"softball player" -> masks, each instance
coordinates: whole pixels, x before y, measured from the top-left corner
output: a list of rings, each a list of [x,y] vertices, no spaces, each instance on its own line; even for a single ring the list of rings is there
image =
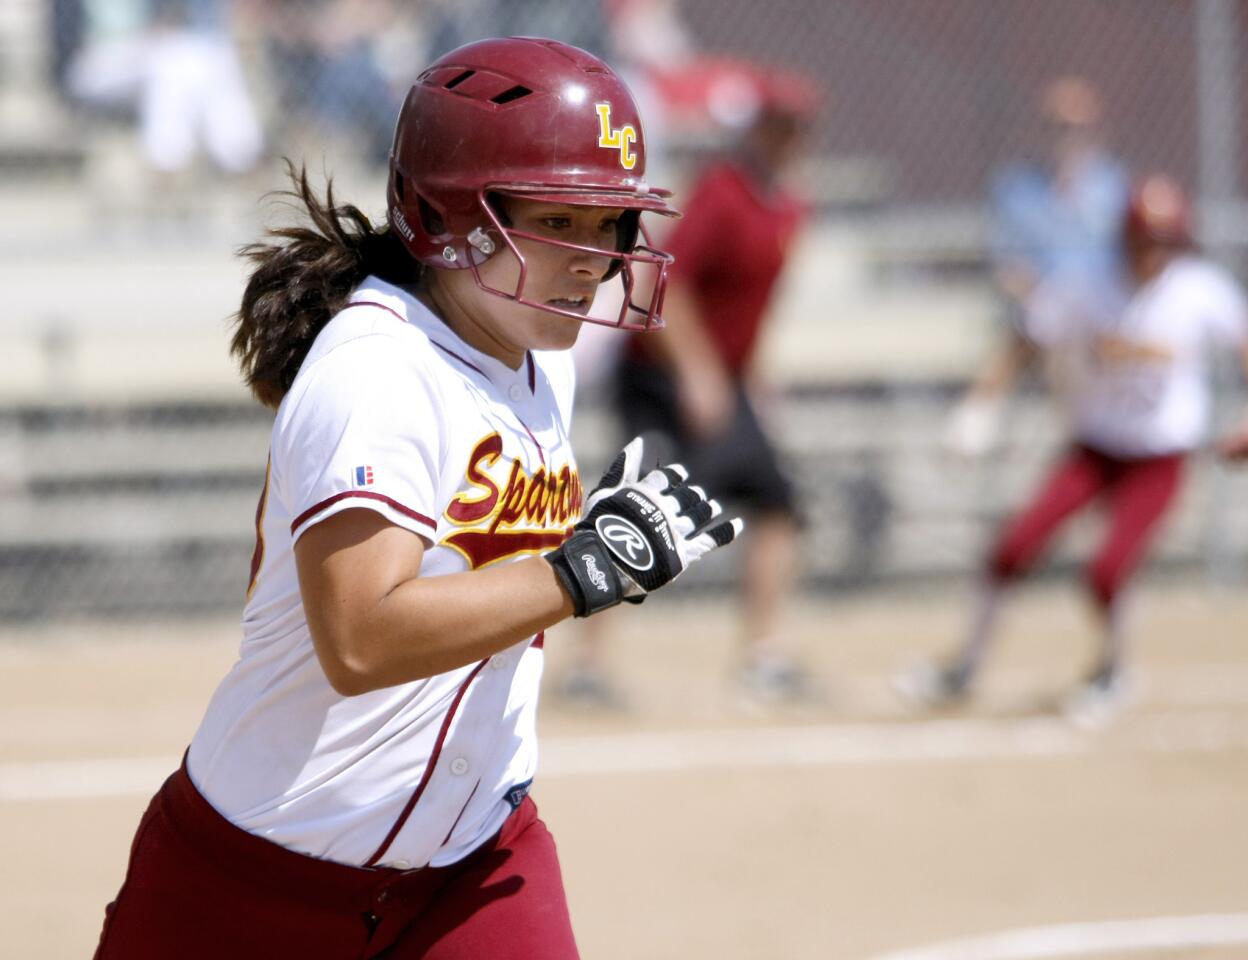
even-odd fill
[[[1066,701],[1067,713],[1077,722],[1094,724],[1106,719],[1122,698],[1125,651],[1123,591],[1178,492],[1188,454],[1203,443],[1211,404],[1208,361],[1210,348],[1237,346],[1248,371],[1248,314],[1241,289],[1227,273],[1196,253],[1190,236],[1187,198],[1171,180],[1153,175],[1134,185],[1121,228],[1129,285],[1120,293],[1061,285],[1060,277],[1039,289],[1030,302],[1024,335],[1009,346],[1013,359],[991,365],[994,371],[1019,368],[1026,354],[1037,348],[1052,362],[1055,384],[1072,427],[1073,441],[1031,501],[1004,526],[989,557],[965,643],[945,665],[901,676],[898,684],[906,696],[934,706],[963,698],[969,691],[992,636],[1004,589],[1032,566],[1059,525],[1094,499],[1104,500],[1109,518],[1103,541],[1086,568],[1086,585],[1099,615],[1103,638],[1100,654],[1083,683]],[[976,390],[953,419],[953,440],[969,452],[982,451],[988,409],[1005,383],[998,377],[988,389]],[[1248,422],[1218,445],[1223,456],[1241,459],[1248,451]]]
[[[638,242],[642,212],[674,215],[664,192],[646,184],[642,126],[629,92],[605,64],[577,48],[546,40],[512,38],[469,44],[422,72],[400,113],[391,158],[387,226],[376,230],[357,209],[314,197],[304,174],[293,178],[312,225],[281,230],[248,251],[256,267],[244,295],[233,346],[256,397],[277,408],[264,491],[260,498],[239,660],[217,689],[183,764],[154,798],[138,828],[124,885],[107,912],[97,958],[568,958],[577,956],[554,846],[528,795],[536,769],[535,719],[544,627],[644,597],[741,530],[676,466],[643,474],[641,441],[631,443],[586,497],[567,438],[574,383],[568,352],[602,282],[618,278],[628,293],[612,325],[640,330],[657,328],[669,256]]]

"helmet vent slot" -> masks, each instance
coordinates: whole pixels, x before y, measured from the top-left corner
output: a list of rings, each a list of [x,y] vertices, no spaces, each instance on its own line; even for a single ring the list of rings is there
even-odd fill
[[[418,195],[417,200],[421,222],[425,232],[431,236],[442,236],[446,231],[445,224],[441,216],[427,201],[423,196]]]
[[[451,80],[444,84],[444,88],[449,90],[453,89],[473,76],[477,72],[474,70],[466,70],[453,77]]]
[[[498,104],[505,104],[522,98],[531,94],[532,90],[521,85],[516,85],[491,98],[491,102]]]

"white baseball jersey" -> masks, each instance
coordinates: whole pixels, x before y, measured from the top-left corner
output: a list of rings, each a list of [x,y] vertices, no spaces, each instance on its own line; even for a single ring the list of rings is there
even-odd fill
[[[239,660],[217,689],[188,753],[191,779],[214,807],[236,825],[298,852],[354,865],[424,866],[454,863],[489,838],[523,797],[536,769],[535,712],[543,658],[537,637],[476,663],[430,678],[346,698],[333,691],[314,652],[299,589],[292,546],[308,527],[346,508],[369,508],[427,541],[420,576],[428,577],[479,568],[554,549],[579,518],[584,497],[567,437],[574,379],[569,352],[530,353],[517,371],[465,344],[417,300],[391,285],[369,277],[319,335],[276,415],[265,493],[257,513],[257,542]]]
[[[1209,349],[1243,344],[1248,336],[1248,313],[1241,290],[1226,270],[1189,254],[1172,261],[1160,274],[1128,295],[1103,291],[1094,297],[1088,290],[1051,284],[1037,292],[1029,312],[1026,334],[1057,359],[1057,387],[1076,439],[1108,454],[1131,458],[1190,451],[1206,439],[1211,403]]]

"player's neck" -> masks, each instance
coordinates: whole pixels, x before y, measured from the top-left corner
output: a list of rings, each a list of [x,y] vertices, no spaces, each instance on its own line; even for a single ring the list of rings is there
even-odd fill
[[[1161,275],[1166,269],[1179,255],[1173,251],[1157,249],[1143,256],[1136,258],[1132,265],[1132,275],[1137,287],[1143,287]]]
[[[418,298],[462,341],[479,352],[493,358],[513,370],[518,370],[524,361],[525,352],[501,341],[459,304],[453,294],[439,288],[423,287],[417,293]]]

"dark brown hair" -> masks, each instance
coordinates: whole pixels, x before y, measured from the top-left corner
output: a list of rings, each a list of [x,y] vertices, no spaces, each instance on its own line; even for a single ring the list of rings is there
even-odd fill
[[[344,305],[351,292],[370,273],[395,284],[412,284],[420,277],[421,268],[386,225],[377,227],[355,205],[336,205],[331,178],[327,178],[324,201],[317,196],[309,184],[306,167],[285,161],[292,188],[273,195],[288,198],[305,215],[306,224],[268,229],[265,240],[244,246],[238,253],[255,265],[244,292],[231,345],[231,354],[238,358],[244,379],[255,397],[266,406],[276,408],[289,389],[317,334]]]

